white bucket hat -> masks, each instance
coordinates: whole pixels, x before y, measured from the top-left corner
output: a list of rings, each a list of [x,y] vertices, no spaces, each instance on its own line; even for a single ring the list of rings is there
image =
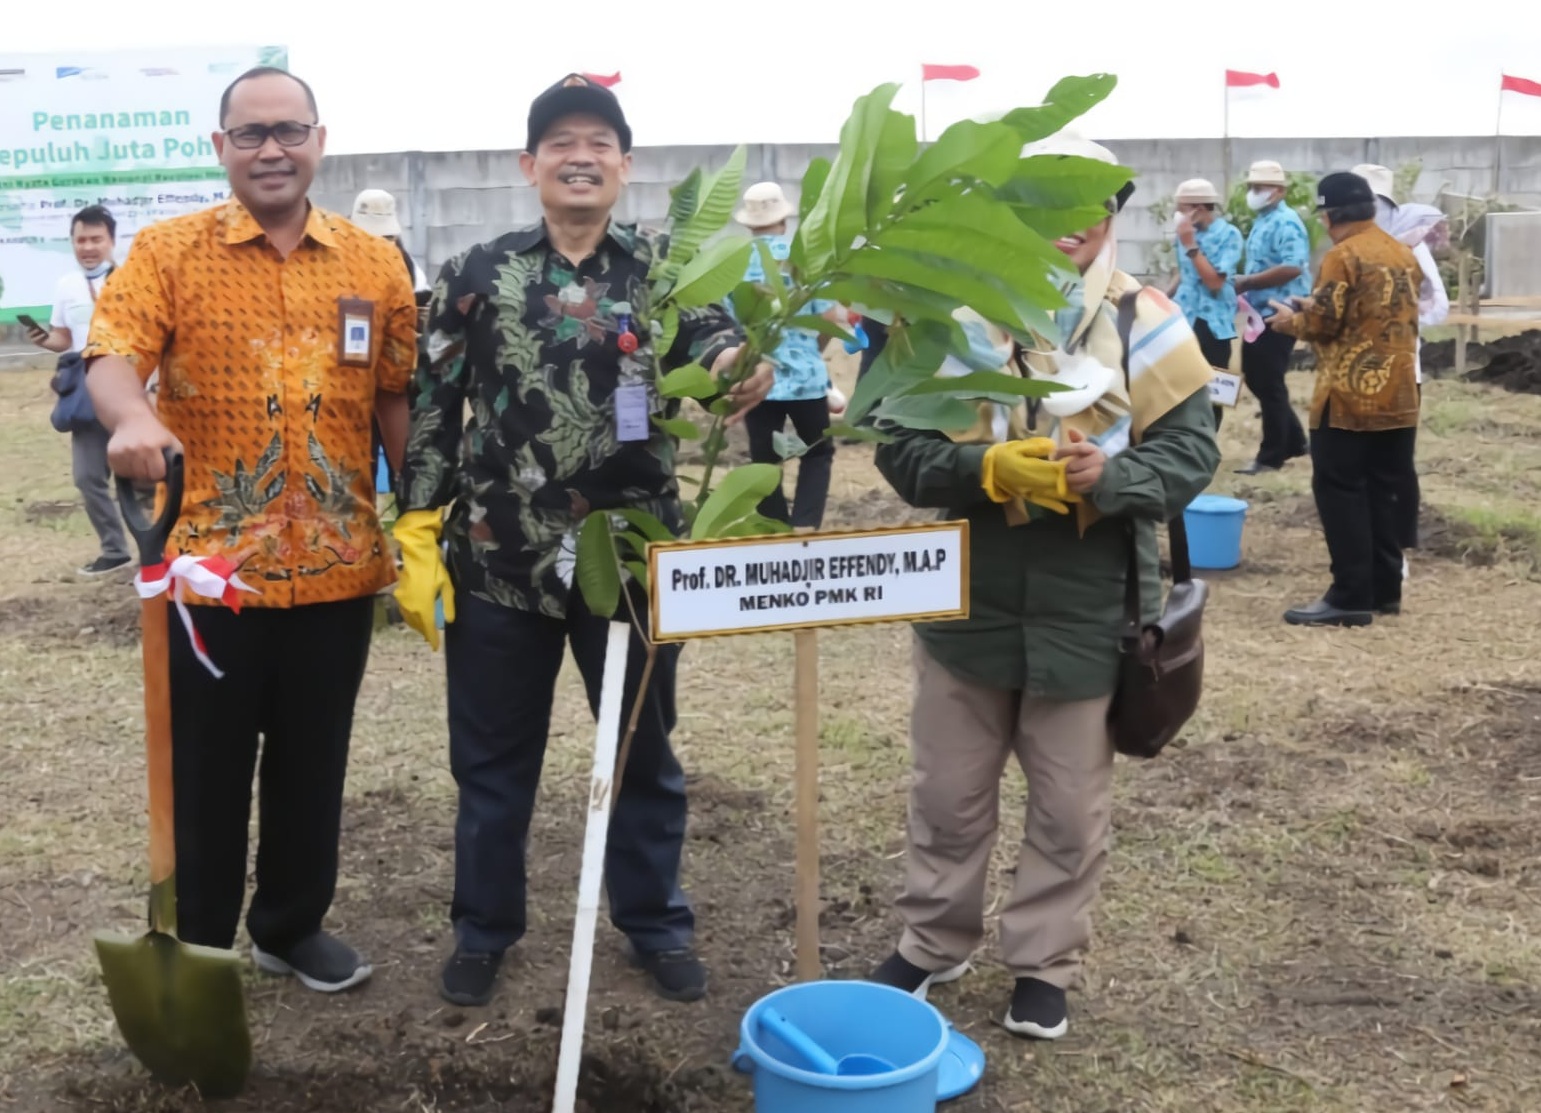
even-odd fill
[[[1179,203],[1202,204],[1219,204],[1221,199],[1213,183],[1207,179],[1196,178],[1184,181],[1176,189],[1174,199]]]
[[[1375,194],[1389,201],[1394,201],[1394,172],[1387,167],[1376,164],[1361,164],[1354,167],[1351,172],[1367,181]]]
[[[734,215],[735,221],[751,229],[770,227],[787,219],[792,214],[792,208],[779,184],[773,181],[765,181],[750,186],[745,192],[743,205]]]
[[[401,236],[402,229],[397,216],[395,199],[391,193],[377,189],[366,189],[358,194],[353,204],[351,222],[366,231],[379,236]]]
[[[1260,160],[1251,164],[1247,177],[1247,184],[1252,185],[1258,185],[1284,187],[1288,185],[1287,175],[1279,162],[1271,160]]]

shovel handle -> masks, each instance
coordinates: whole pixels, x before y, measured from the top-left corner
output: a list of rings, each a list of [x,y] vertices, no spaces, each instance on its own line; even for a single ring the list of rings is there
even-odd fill
[[[175,855],[169,643],[167,600],[164,594],[141,600],[141,616],[145,711],[151,893],[150,920],[153,930],[175,934]],[[152,523],[144,514],[132,481],[118,476],[117,491],[126,526],[138,545],[141,567],[159,566],[165,559],[167,544],[181,508],[184,472],[182,455],[166,448],[165,498],[159,514]]]
[[[139,547],[140,562],[142,566],[152,566],[161,563],[164,558],[165,548],[180,513],[184,482],[183,456],[169,447],[163,450],[166,468],[165,482],[166,494],[160,514],[153,522],[146,517],[138,500],[134,481],[121,476],[116,479],[118,499],[127,528]]]

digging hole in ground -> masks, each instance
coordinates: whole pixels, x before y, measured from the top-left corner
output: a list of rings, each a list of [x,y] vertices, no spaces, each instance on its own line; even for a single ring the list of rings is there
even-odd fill
[[[387,1109],[415,1113],[543,1113],[552,1107],[555,1069],[547,1055],[526,1051],[497,1067],[454,1063],[455,1055],[431,1055],[418,1048],[413,1055],[362,1060],[354,1055],[298,1074],[256,1068],[243,1095],[207,1104],[191,1089],[171,1090],[141,1077],[71,1082],[60,1093],[72,1108],[88,1108],[99,1113],[209,1113],[369,1113]],[[701,1113],[722,1108],[725,1089],[744,1084],[715,1065],[669,1075],[655,1062],[585,1055],[580,1077],[577,1113]]]

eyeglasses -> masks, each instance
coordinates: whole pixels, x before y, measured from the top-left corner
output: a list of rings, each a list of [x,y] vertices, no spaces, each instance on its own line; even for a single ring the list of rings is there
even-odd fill
[[[308,140],[312,131],[318,128],[320,124],[310,124],[293,121],[284,121],[273,125],[250,124],[223,131],[231,144],[238,149],[249,150],[261,148],[271,135],[281,147],[291,148],[301,146]]]

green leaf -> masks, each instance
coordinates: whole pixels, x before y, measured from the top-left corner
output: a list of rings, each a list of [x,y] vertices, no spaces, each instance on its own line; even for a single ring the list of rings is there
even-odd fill
[[[608,618],[614,615],[619,602],[620,580],[616,554],[607,511],[594,511],[587,516],[578,537],[576,549],[576,575],[583,598],[589,610],[597,616]]]
[[[817,314],[800,314],[785,321],[785,327],[791,329],[800,329],[815,332],[825,337],[843,341],[853,341],[855,337],[853,331]]]
[[[831,426],[826,432],[826,436],[851,439],[871,443],[892,443],[895,438],[891,435],[867,426],[855,426],[845,423],[840,423]]]
[[[719,302],[743,279],[753,247],[752,242],[738,237],[725,237],[700,250],[681,268],[669,297],[670,304],[683,309],[701,307]]]
[[[666,276],[673,279],[687,266],[703,243],[727,224],[737,200],[747,155],[746,147],[739,145],[721,168],[704,176],[701,185],[702,200],[696,211],[683,226],[671,226]]]
[[[875,410],[875,417],[881,421],[889,421],[907,428],[946,431],[967,429],[980,419],[977,405],[957,399],[934,395],[915,397],[908,396],[887,399]]]
[[[783,460],[793,459],[804,455],[808,450],[809,446],[795,433],[789,434],[782,430],[775,430],[772,434],[773,448],[777,455]]]
[[[768,243],[761,239],[756,238],[753,242],[760,264],[765,276],[763,281],[777,300],[785,302],[787,289],[786,280],[782,272],[780,262],[774,258]]]
[[[680,418],[664,418],[652,417],[652,423],[673,437],[683,440],[696,440],[701,438],[702,434],[698,426],[688,419]]]
[[[762,536],[791,533],[791,528],[789,524],[776,519],[772,519],[756,512],[752,512],[722,527],[716,535],[720,538],[730,538]]]
[[[802,179],[799,208],[799,225],[803,222],[821,193],[831,168],[831,162],[821,156],[811,159]]]
[[[638,557],[645,556],[648,542],[642,534],[633,530],[627,530],[615,536],[618,543],[618,553],[628,553]]]
[[[958,344],[966,346],[966,338],[951,314],[964,304],[954,298],[899,283],[867,276],[840,275],[834,281],[820,288],[819,295],[849,305],[860,314],[882,320],[895,315],[913,323],[928,320],[951,324],[955,329]]]
[[[667,306],[663,309],[662,318],[662,331],[656,336],[653,348],[660,358],[667,354],[672,348],[677,335],[680,315],[677,307]]]
[[[789,260],[798,271],[808,270],[821,271],[826,268],[832,255],[832,249],[824,229],[807,230],[809,214],[822,193],[831,169],[830,160],[817,156],[810,161],[801,183],[798,226],[791,244]]]
[[[646,563],[639,561],[625,561],[623,565],[643,591],[648,590],[649,578],[649,570]]]
[[[867,188],[866,227],[875,227],[893,212],[899,192],[917,155],[918,148],[915,117],[889,108],[881,126]]]
[[[718,388],[709,371],[699,364],[692,363],[676,369],[665,374],[658,384],[659,393],[664,397],[705,399],[718,394]]]
[[[1099,224],[1110,215],[1103,205],[1088,205],[1069,208],[1046,208],[1035,205],[1014,202],[1005,197],[1001,198],[1007,201],[1018,218],[1030,229],[1047,241],[1052,241],[1063,236],[1080,233]]]
[[[1022,144],[1032,143],[1053,135],[1111,94],[1117,84],[1117,76],[1109,74],[1095,74],[1086,76],[1067,77],[1057,82],[1047,95],[1043,105],[1019,108],[1009,113],[999,121],[1015,129]]]
[[[999,123],[982,124],[969,120],[961,120],[950,126],[915,162],[904,181],[906,200],[917,201],[929,197],[937,184],[972,178],[993,186],[1008,180],[1019,158],[1022,142],[1011,128]]]
[[[741,466],[726,473],[721,482],[702,506],[692,526],[691,539],[701,539],[716,536],[715,529],[745,516],[763,499],[779,486],[781,479],[781,468],[775,464],[760,463]]]
[[[670,227],[680,227],[690,220],[695,214],[700,204],[702,172],[700,166],[693,167],[685,178],[670,190],[671,201],[668,217]]]
[[[848,403],[846,422],[858,425],[866,415],[887,396],[901,394],[911,385],[925,381],[935,374],[954,344],[966,346],[967,341],[956,321],[948,317],[948,324],[926,319],[891,331],[888,341],[866,375],[860,379]]]
[[[906,392],[907,396],[944,393],[960,397],[1007,396],[1037,398],[1072,388],[1065,384],[1038,379],[1025,378],[993,371],[979,371],[960,376],[938,376],[912,386]]]
[[[827,271],[836,257],[845,254],[856,237],[867,230],[866,200],[872,165],[890,104],[899,87],[897,83],[888,83],[857,99],[841,133],[840,148],[815,201],[800,224],[798,235],[805,270],[820,274]]]
[[[777,317],[779,300],[766,284],[755,282],[740,282],[732,291],[729,298],[732,315],[746,331],[757,330]],[[784,301],[780,305],[784,311]]]
[[[665,524],[656,517],[644,511],[628,508],[615,508],[606,512],[610,514],[621,517],[650,541],[665,543],[676,540],[675,536]],[[683,475],[677,478],[688,478]]]
[[[1036,155],[1018,160],[1016,168],[1009,179],[996,191],[997,197],[1014,205],[1029,205],[1053,209],[1064,209],[1102,204],[1135,176],[1132,170],[1081,156]],[[1102,220],[1109,215],[1104,208]]]
[[[845,267],[852,273],[904,284],[953,299],[960,304],[969,306],[986,319],[1005,324],[1028,323],[1033,316],[1048,320],[1041,312],[1036,313],[1027,301],[993,274],[960,259],[931,250],[886,247],[881,250],[862,250],[846,260]]]

